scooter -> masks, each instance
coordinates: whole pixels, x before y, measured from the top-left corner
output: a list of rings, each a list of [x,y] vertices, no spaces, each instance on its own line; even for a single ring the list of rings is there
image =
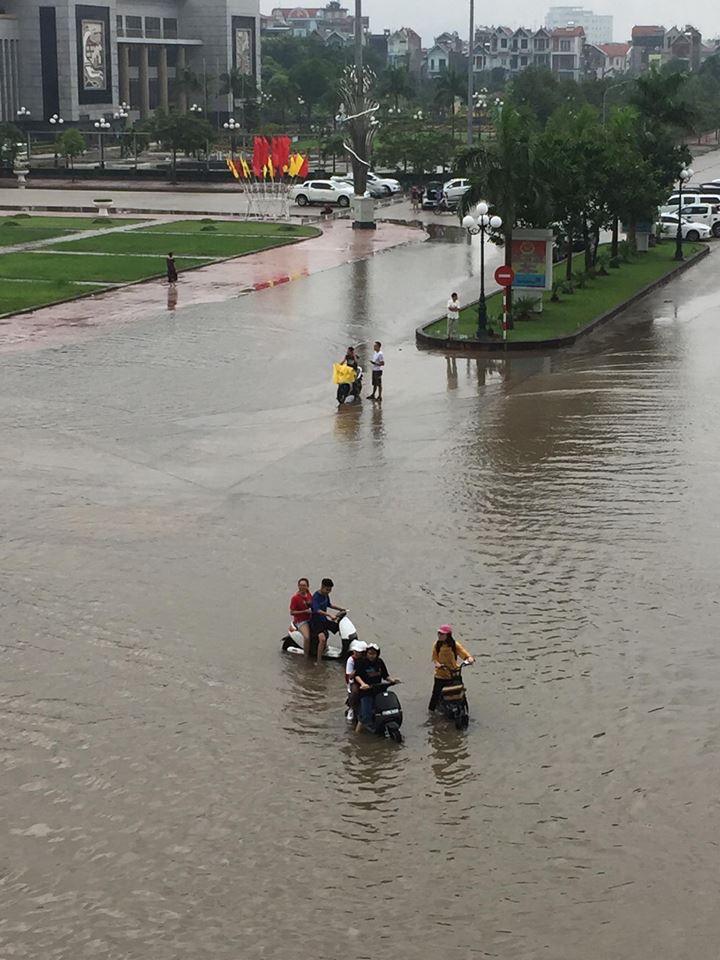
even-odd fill
[[[434,207],[434,211],[436,214],[447,213],[455,213],[458,211],[460,204],[460,198],[449,199],[446,194],[443,194],[439,201]]]
[[[342,406],[351,396],[354,401],[360,401],[362,393],[363,373],[362,367],[358,365],[356,369],[356,380],[352,383],[342,383],[338,385],[336,396],[338,404]]]
[[[460,667],[453,671],[451,679],[442,689],[439,700],[439,705],[445,717],[452,722],[458,730],[467,728],[469,723],[469,712],[465,686],[462,680],[462,668],[471,662],[466,660],[461,663]]]
[[[346,612],[341,612],[337,622],[337,635],[340,641],[341,646],[327,644],[323,659],[328,660],[341,660],[347,657],[350,645],[358,637],[356,629]],[[283,652],[304,655],[304,639],[301,632],[290,623],[287,635],[282,638],[281,643]],[[310,650],[311,656],[315,657],[317,650],[317,635],[311,632]],[[329,624],[329,629],[332,629],[332,624]]]
[[[400,702],[395,692],[389,689],[392,685],[387,681],[383,681],[369,689],[361,691],[361,697],[373,697],[373,716],[369,725],[363,722],[363,726],[371,732],[382,737],[389,736],[394,742],[401,743],[403,738],[400,728],[402,724],[403,716]]]

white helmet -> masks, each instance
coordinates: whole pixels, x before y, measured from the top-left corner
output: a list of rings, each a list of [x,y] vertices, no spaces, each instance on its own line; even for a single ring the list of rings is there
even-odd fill
[[[355,653],[365,652],[367,649],[367,643],[363,641],[355,639],[351,642],[349,648],[350,652]]]

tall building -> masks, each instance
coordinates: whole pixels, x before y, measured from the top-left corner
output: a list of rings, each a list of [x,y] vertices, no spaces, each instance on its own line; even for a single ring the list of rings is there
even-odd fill
[[[551,31],[559,28],[570,27],[582,27],[588,43],[599,44],[613,42],[613,15],[606,15],[596,14],[591,10],[575,6],[556,6],[549,9],[545,19],[545,27]]]
[[[259,0],[106,0],[90,4],[69,0],[1,0],[3,13],[0,39],[10,32],[10,20],[17,40],[19,88],[23,106],[30,110],[35,121],[58,114],[66,120],[90,119],[112,112],[124,100],[134,112],[144,118],[153,110],[174,105],[186,110],[190,84],[182,82],[186,69],[199,76],[238,71],[256,82],[260,74]],[[223,108],[233,111],[232,98],[228,96]],[[5,42],[0,40],[0,56],[5,53]],[[190,94],[197,99],[203,95],[197,92]]]

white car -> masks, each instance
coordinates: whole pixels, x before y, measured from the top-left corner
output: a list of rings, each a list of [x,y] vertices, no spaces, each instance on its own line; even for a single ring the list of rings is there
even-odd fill
[[[458,178],[445,182],[443,186],[443,193],[449,202],[455,202],[462,198],[470,189],[470,181],[462,178]]]
[[[383,194],[387,196],[399,193],[403,190],[398,180],[392,178],[378,177],[375,173],[368,171],[367,176],[368,188],[372,196],[376,195],[374,191],[380,191],[379,195]]]
[[[682,191],[682,200],[683,206],[699,203],[704,203],[720,205],[720,190],[709,191],[701,189],[689,188]],[[677,206],[680,200],[680,196],[679,192],[675,192],[667,199],[667,205],[672,205]]]
[[[367,194],[373,198],[385,198],[388,194],[386,188],[378,184],[368,181],[367,186]],[[344,184],[348,184],[354,188],[354,182],[351,176],[341,176],[335,175],[330,179],[334,182]]]
[[[336,204],[341,207],[348,207],[354,192],[353,188],[349,183],[327,180],[309,180],[292,188],[290,195],[290,200],[301,206],[306,206],[314,203],[327,204]]]
[[[700,240],[708,240],[711,235],[711,229],[704,224],[691,222],[683,217],[681,220],[681,229],[682,239],[692,242]],[[669,237],[676,237],[677,233],[678,219],[677,214],[665,213],[661,213],[659,221],[660,232],[662,236]]]
[[[720,206],[706,203],[696,203],[689,205],[683,205],[680,213],[683,218],[696,223],[701,223],[707,226],[715,237],[720,237]]]

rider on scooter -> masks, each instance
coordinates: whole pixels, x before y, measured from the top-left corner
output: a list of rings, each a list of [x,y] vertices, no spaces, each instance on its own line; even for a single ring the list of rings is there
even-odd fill
[[[443,624],[438,629],[437,638],[432,651],[432,659],[435,669],[435,677],[428,709],[433,712],[437,705],[443,687],[453,681],[453,674],[457,669],[458,659],[471,663],[475,663],[475,658],[464,648],[460,642],[454,639],[451,625]]]
[[[324,653],[327,641],[327,635],[329,631],[334,633],[338,631],[337,622],[341,615],[347,612],[344,608],[336,606],[330,603],[330,595],[334,585],[333,581],[329,578],[322,578],[320,589],[313,594],[311,604],[311,620],[310,627],[312,635],[318,635],[318,644],[316,662],[320,663]],[[308,643],[305,650],[306,656],[310,657],[310,644]],[[337,615],[327,612],[330,610],[337,611]]]
[[[370,726],[373,718],[374,695],[370,692],[372,687],[378,686],[384,681],[390,684],[400,683],[399,679],[390,677],[386,665],[380,656],[380,647],[374,643],[370,643],[367,647],[365,658],[356,666],[355,679],[361,693],[360,706],[360,718],[356,727],[357,732],[361,731],[364,726]]]

